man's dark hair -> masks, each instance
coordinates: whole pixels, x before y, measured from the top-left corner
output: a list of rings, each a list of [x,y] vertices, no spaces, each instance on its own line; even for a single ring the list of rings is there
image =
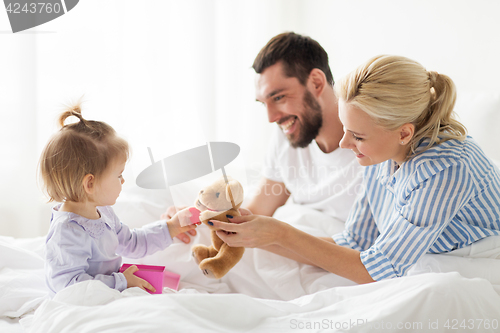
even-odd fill
[[[303,36],[292,32],[286,32],[273,37],[261,50],[255,59],[252,67],[259,75],[267,68],[282,60],[285,75],[289,77],[296,77],[302,85],[305,85],[312,69],[317,68],[323,71],[329,84],[333,86],[334,82],[328,61],[328,55],[318,42],[307,36]]]

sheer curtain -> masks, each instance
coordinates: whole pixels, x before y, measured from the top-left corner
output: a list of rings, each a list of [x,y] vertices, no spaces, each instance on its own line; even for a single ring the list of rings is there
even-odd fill
[[[58,19],[24,32],[11,34],[6,14],[1,20],[1,123],[2,175],[0,201],[0,234],[21,237],[44,235],[48,228],[50,208],[37,185],[36,172],[39,155],[49,136],[57,130],[56,122],[63,105],[82,98],[84,117],[108,122],[131,143],[133,156],[126,170],[127,187],[133,184],[138,173],[151,162],[146,148],[150,146],[156,160],[186,149],[202,145],[209,141],[231,141],[241,146],[241,152],[236,164],[257,170],[263,157],[270,130],[264,109],[254,101],[254,74],[251,65],[256,54],[270,37],[282,31],[284,21],[296,21],[292,11],[301,1],[166,1],[162,0],[136,1],[80,1],[74,9]]]
[[[151,162],[146,148],[150,146],[156,160],[186,149],[204,144],[208,141],[231,141],[241,146],[237,164],[249,170],[259,170],[273,125],[268,125],[265,109],[254,101],[254,74],[251,65],[256,54],[271,37],[284,31],[294,31],[308,35],[319,41],[329,54],[334,77],[342,76],[370,57],[382,53],[400,54],[416,59],[426,67],[451,75],[460,91],[478,90],[498,92],[500,45],[498,34],[500,26],[496,13],[500,11],[500,3],[494,1],[416,0],[407,1],[387,0],[374,1],[308,0],[150,0],[144,1],[120,0],[81,0],[74,9],[57,19],[23,33],[11,34],[6,13],[0,9],[0,146],[1,152],[0,234],[29,237],[46,234],[50,210],[36,184],[36,165],[42,148],[52,133],[57,130],[56,119],[62,104],[83,97],[84,117],[108,122],[132,144],[133,154],[126,171],[127,185],[135,183],[135,176]]]

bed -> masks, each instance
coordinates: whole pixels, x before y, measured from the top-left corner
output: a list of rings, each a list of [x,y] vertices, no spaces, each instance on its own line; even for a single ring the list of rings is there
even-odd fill
[[[67,288],[52,299],[48,297],[43,275],[43,250],[44,238],[20,239],[0,237],[0,246],[2,254],[0,305],[1,317],[0,328],[2,332],[130,332],[148,331],[245,332],[285,332],[294,330],[371,332],[376,331],[425,331],[446,332],[455,328],[462,331],[485,332],[498,332],[500,313],[500,259],[475,259],[438,255],[427,255],[407,277],[364,285],[358,285],[317,268],[297,263],[259,249],[247,249],[243,258],[228,275],[220,280],[207,279],[198,269],[189,252],[189,246],[178,241],[165,250],[135,262],[166,265],[168,270],[181,274],[180,290],[176,292],[165,287],[163,295],[150,295],[135,287],[121,293],[95,281],[83,282]],[[300,207],[288,204],[277,213],[280,218],[287,219],[302,229],[320,236],[342,228],[341,223],[314,211],[307,211]],[[200,227],[192,242],[209,242],[208,228]]]
[[[247,249],[242,260],[221,280],[207,279],[199,270],[190,254],[190,245],[198,243],[210,244],[209,230],[201,225],[189,246],[177,240],[167,249],[140,260],[124,259],[127,263],[163,265],[170,271],[182,275],[178,292],[165,287],[162,295],[150,295],[137,288],[128,289],[121,293],[108,288],[99,282],[89,281],[70,286],[51,299],[45,286],[43,270],[44,237],[30,238],[16,238],[0,236],[0,332],[145,332],[156,331],[183,332],[286,332],[295,331],[382,332],[418,331],[447,332],[452,331],[475,332],[498,332],[500,328],[500,260],[494,258],[500,254],[500,244],[491,254],[491,258],[467,258],[448,255],[425,255],[406,277],[364,285],[359,285],[318,268],[296,262],[259,249]],[[123,192],[115,206],[116,214],[132,227],[138,227],[157,218],[166,209],[164,193],[133,188]],[[329,236],[343,229],[343,223],[316,211],[288,203],[276,212],[276,217],[316,236]],[[500,95],[476,95],[461,99],[457,106],[465,123],[472,117],[484,117],[490,127],[499,124]],[[484,127],[470,130],[493,158],[499,158],[496,146],[487,140]],[[192,200],[195,194],[185,191],[186,204]],[[200,187],[194,182],[192,192]]]

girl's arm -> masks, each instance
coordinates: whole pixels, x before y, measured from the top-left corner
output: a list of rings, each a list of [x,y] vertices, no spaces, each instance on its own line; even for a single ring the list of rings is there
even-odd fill
[[[113,214],[115,222],[115,228],[119,241],[119,245],[116,252],[128,258],[141,258],[147,255],[150,255],[156,252],[164,249],[170,245],[175,237],[179,234],[197,228],[193,224],[185,226],[180,226],[180,218],[190,218],[186,214],[187,209],[183,209],[176,214],[170,219],[166,221],[162,220],[145,225],[141,228],[130,230],[128,226],[120,222],[117,216]]]
[[[127,225],[117,221],[116,231],[119,244],[116,251],[120,255],[129,258],[141,258],[147,255],[150,255],[167,247],[172,243],[172,238],[170,235],[167,224],[165,220],[161,220],[146,225],[141,228],[131,230]]]

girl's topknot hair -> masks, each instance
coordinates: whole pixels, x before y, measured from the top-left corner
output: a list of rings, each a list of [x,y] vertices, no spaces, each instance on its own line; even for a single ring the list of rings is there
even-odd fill
[[[58,122],[61,128],[48,142],[42,153],[39,164],[40,177],[43,184],[43,189],[49,197],[49,201],[67,201],[80,202],[87,199],[83,186],[83,179],[88,174],[92,174],[98,181],[108,166],[119,157],[127,161],[129,154],[129,147],[127,142],[118,136],[113,128],[105,122],[86,120],[82,115],[81,105],[78,103],[69,107],[59,115]],[[66,119],[73,116],[79,118],[77,122],[65,124]]]
[[[81,122],[85,123],[87,121],[82,117],[82,113],[80,104],[76,104],[76,105],[69,106],[67,110],[62,113],[59,118],[59,123],[60,127],[64,127],[65,125],[65,120],[69,117],[74,116],[78,118]]]

